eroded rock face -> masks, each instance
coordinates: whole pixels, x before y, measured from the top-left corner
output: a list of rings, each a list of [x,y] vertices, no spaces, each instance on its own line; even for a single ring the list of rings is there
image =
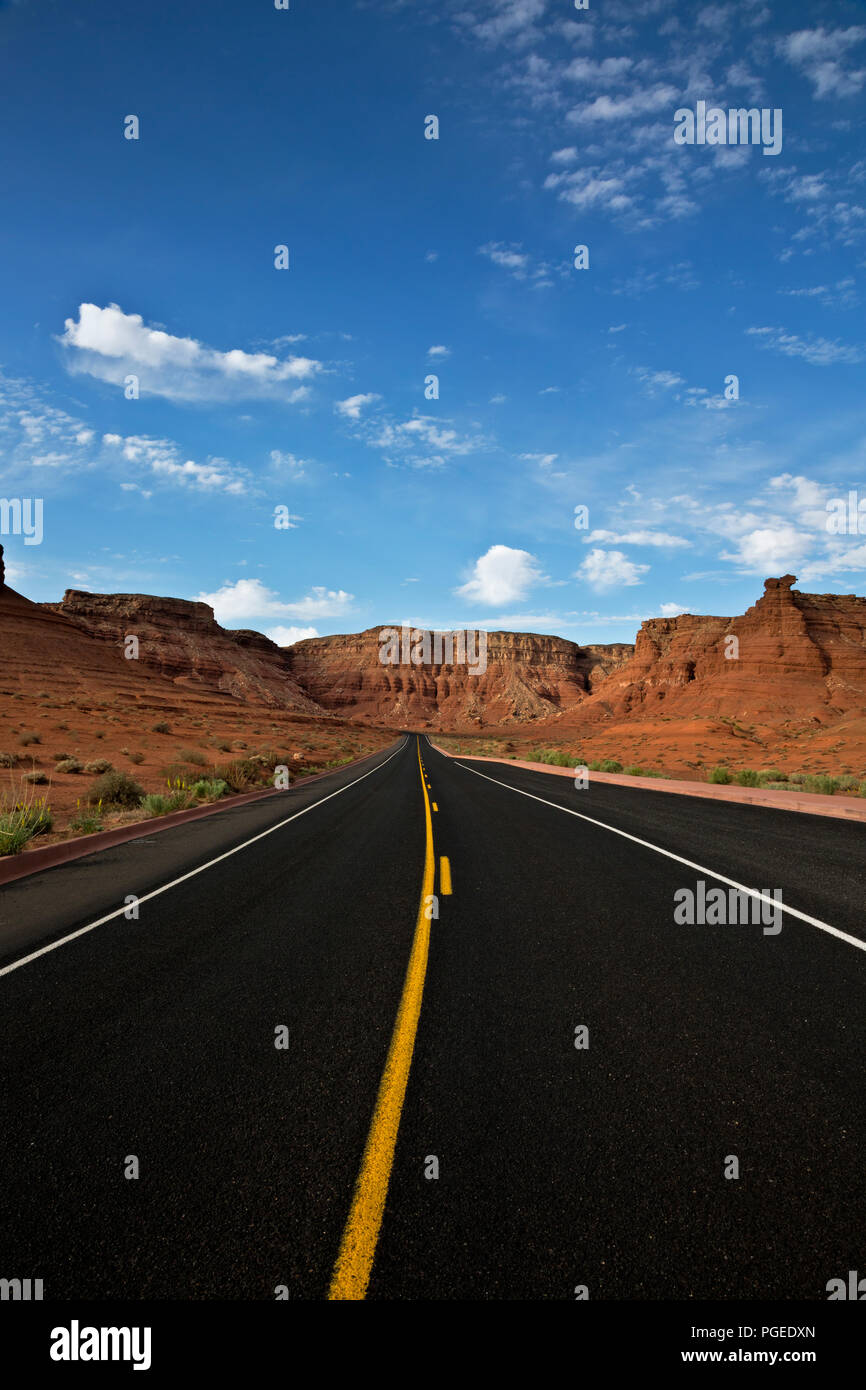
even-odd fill
[[[39,605],[52,610],[91,635],[113,645],[122,658],[127,637],[138,638],[138,662],[178,685],[216,690],[242,700],[313,713],[321,712],[292,679],[284,652],[262,634],[245,631],[233,632],[220,627],[209,604],[138,594],[103,595],[68,589],[61,603]]]
[[[382,664],[382,628],[301,641],[283,650],[257,631],[221,629],[207,604],[140,595],[97,595],[69,589],[60,604],[33,604],[5,586],[0,592],[0,648],[11,686],[15,669],[20,688],[72,686],[83,679],[153,697],[212,692],[234,701],[317,715],[339,716],[382,726],[474,731],[499,726],[578,729],[655,720],[725,719],[776,727],[795,720],[828,727],[842,719],[866,716],[866,599],[851,595],[800,593],[791,574],[767,580],[762,598],[739,617],[686,615],[644,621],[635,645],[582,646],[559,637],[498,631],[487,634],[486,669],[468,664]],[[125,640],[138,637],[139,660],[124,660]]]
[[[763,596],[740,617],[703,617],[691,615],[645,621],[638,635],[633,658],[617,671],[591,696],[581,714],[657,718],[660,712],[678,716],[719,715],[777,721],[787,718],[829,718],[866,708],[866,599],[854,595],[810,595],[794,590],[795,576],[767,579]]]
[[[486,669],[473,673],[473,664],[383,664],[380,659],[382,627],[355,634],[306,639],[286,649],[292,673],[299,685],[322,707],[358,718],[400,727],[418,725],[445,730],[552,718],[584,701],[592,684],[627,659],[632,649],[628,644],[583,648],[565,639],[526,633],[494,632],[487,634]],[[479,655],[470,642],[470,659]]]

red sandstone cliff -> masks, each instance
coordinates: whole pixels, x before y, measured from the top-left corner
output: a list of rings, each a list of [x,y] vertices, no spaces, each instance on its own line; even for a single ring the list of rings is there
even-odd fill
[[[303,641],[283,650],[257,632],[222,630],[208,605],[139,595],[96,595],[70,589],[60,604],[34,604],[0,584],[0,653],[5,687],[25,695],[40,687],[53,694],[84,682],[130,699],[167,702],[186,691],[222,695],[237,705],[259,705],[386,726],[458,731],[503,726],[611,727],[657,720],[742,719],[773,727],[796,721],[825,726],[866,715],[866,599],[851,595],[800,593],[791,575],[766,581],[764,596],[741,617],[684,616],[644,621],[635,645],[580,646],[563,638],[496,631],[487,635],[486,669],[473,674],[471,664],[381,664],[381,628]],[[139,660],[124,660],[124,638],[139,638]]]
[[[283,651],[261,633],[225,630],[216,623],[212,608],[204,603],[133,594],[103,595],[68,589],[61,603],[40,605],[72,623],[78,630],[109,645],[125,665],[135,665],[123,656],[125,639],[130,636],[138,638],[138,662],[178,686],[217,690],[238,700],[321,714],[317,705],[294,683]]]
[[[447,730],[553,718],[585,701],[590,686],[627,659],[633,649],[627,644],[582,648],[566,639],[525,633],[493,632],[487,634],[486,668],[474,674],[472,664],[382,664],[380,657],[382,627],[375,627],[359,633],[303,640],[286,649],[293,677],[321,707],[375,723],[397,727],[416,726]],[[470,648],[470,661],[478,657],[477,649]]]
[[[810,595],[794,590],[795,576],[767,580],[763,597],[740,617],[706,617],[689,615],[643,622],[632,658],[613,674],[588,698],[581,710],[582,720],[598,715],[621,719],[656,719],[661,714],[683,718],[705,715],[725,715],[773,722],[807,718],[827,722],[851,712],[866,713],[866,599],[852,595]]]

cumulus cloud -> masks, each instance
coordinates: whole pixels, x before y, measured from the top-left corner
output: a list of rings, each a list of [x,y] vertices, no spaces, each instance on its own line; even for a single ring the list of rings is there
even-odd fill
[[[847,67],[845,61],[849,49],[863,42],[866,37],[866,26],[851,26],[846,29],[827,30],[822,27],[798,31],[779,41],[779,49],[787,60],[801,71],[812,84],[816,98],[844,98],[858,94],[866,80],[866,69]]]
[[[282,359],[265,352],[248,353],[237,348],[225,352],[207,347],[193,338],[181,338],[145,325],[141,314],[126,314],[116,303],[103,307],[83,302],[78,308],[78,319],[68,318],[59,341],[64,350],[67,368],[75,374],[86,374],[120,387],[128,375],[138,376],[142,395],[151,394],[182,402],[234,400],[250,397],[263,397],[295,404],[309,396],[308,382],[322,370],[322,364],[310,358],[295,356]]]
[[[529,552],[502,545],[494,545],[475,562],[471,577],[466,583],[455,590],[456,594],[469,600],[490,604],[514,602],[523,599],[531,587],[540,581],[542,577],[537,560]]]
[[[265,635],[279,646],[289,646],[298,641],[318,637],[320,632],[314,627],[288,626],[277,626],[267,630]]]
[[[657,84],[652,87],[635,91],[624,97],[611,97],[606,94],[599,95],[593,101],[574,108],[566,118],[573,124],[584,124],[628,120],[671,106],[676,101],[678,94],[677,89],[667,84]]]
[[[607,551],[595,547],[578,568],[575,576],[581,579],[594,589],[600,592],[623,586],[633,586],[642,583],[641,576],[651,568],[645,564],[639,564],[629,560],[623,552],[615,550]]]
[[[498,242],[490,242],[479,248],[479,254],[485,255],[495,264],[508,270],[517,275],[525,274],[529,263],[529,255],[521,250],[519,245],[510,245]]]
[[[243,625],[242,620],[258,620],[264,618],[291,618],[307,620],[341,616],[350,611],[353,595],[342,590],[335,591],[319,586],[313,587],[310,593],[302,599],[290,602],[283,601],[276,592],[269,589],[258,579],[241,579],[233,583],[228,582],[212,593],[199,593],[195,599],[213,607],[218,623],[229,627]]]
[[[470,13],[462,12],[461,21],[469,26],[476,37],[492,46],[507,42],[514,47],[522,47],[535,41],[539,33],[536,23],[544,14],[548,0],[493,0],[493,12],[481,20]]]
[[[376,393],[366,393],[352,396],[341,401],[336,402],[334,408],[336,412],[349,419],[356,420],[360,419],[363,409],[382,398]]]
[[[812,547],[812,539],[792,525],[776,525],[756,528],[740,538],[735,552],[722,552],[722,559],[734,561],[749,572],[771,574],[782,573],[798,566]]]

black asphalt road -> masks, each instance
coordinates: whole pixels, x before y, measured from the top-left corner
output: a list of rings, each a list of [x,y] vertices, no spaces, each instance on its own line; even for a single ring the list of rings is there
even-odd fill
[[[778,936],[754,926],[676,925],[673,894],[703,876],[659,849],[760,890],[782,889],[784,903],[862,940],[866,829],[847,822],[604,785],[577,792],[570,779],[445,758],[421,740],[431,791],[435,853],[450,857],[454,894],[439,898],[415,1051],[368,1297],[383,1299],[572,1299],[581,1284],[593,1299],[749,1298],[826,1299],[826,1281],[866,1267],[865,951],[787,914]],[[271,1299],[282,1284],[293,1299],[326,1296],[391,1038],[417,918],[425,851],[424,805],[414,736],[356,769],[92,856],[0,889],[0,969],[55,941],[63,944],[0,977],[3,1028],[0,1277],[43,1278],[46,1298]],[[130,922],[121,916],[64,943],[65,935],[163,886]],[[289,1049],[274,1048],[278,1026],[289,1027]],[[578,1026],[589,1028],[589,1049],[574,1048]],[[140,1177],[123,1176],[134,1154]],[[736,1156],[740,1178],[724,1177]]]

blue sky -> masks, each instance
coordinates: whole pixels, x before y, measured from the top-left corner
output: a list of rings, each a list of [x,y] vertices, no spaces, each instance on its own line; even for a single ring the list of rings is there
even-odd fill
[[[66,586],[208,599],[225,625],[260,628],[281,640],[397,622],[544,631],[587,642],[632,640],[641,619],[684,611],[738,614],[760,595],[763,577],[792,571],[806,590],[866,593],[866,535],[829,533],[826,503],[865,486],[863,282],[866,269],[866,8],[861,4],[594,0],[581,12],[568,0],[437,0],[437,4],[294,0],[286,13],[261,0],[132,4],[12,0],[0,5],[0,170],[5,203],[0,234],[0,496],[44,498],[44,541],[37,547],[5,535],[10,582],[34,599],[57,599]],[[674,113],[698,104],[782,110],[784,145],[776,157],[752,145],[675,145]],[[589,269],[573,267],[575,245],[589,246]],[[123,138],[126,116],[139,117],[139,140]],[[426,116],[439,117],[439,140],[424,139]],[[289,247],[290,269],[275,269],[276,246]],[[425,400],[425,378],[437,374],[440,398]],[[724,398],[728,376],[739,378],[739,400]],[[588,528],[575,529],[575,506],[588,507]],[[124,396],[128,376],[139,377],[139,399]],[[290,527],[274,527],[275,507],[288,509]]]

